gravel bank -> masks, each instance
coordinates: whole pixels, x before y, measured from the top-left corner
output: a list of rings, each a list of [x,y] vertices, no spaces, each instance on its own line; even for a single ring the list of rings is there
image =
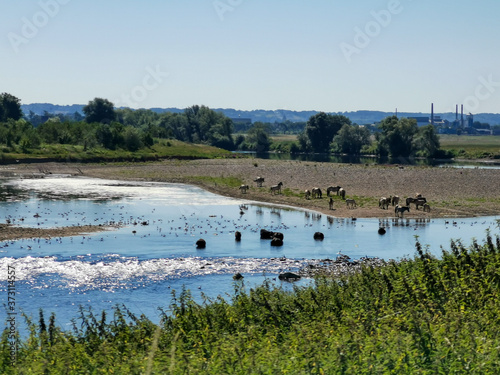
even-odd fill
[[[378,207],[378,202],[381,197],[398,195],[403,202],[406,197],[412,197],[419,193],[426,197],[431,207],[430,212],[417,211],[412,204],[410,213],[405,213],[405,218],[419,218],[487,216],[500,215],[500,169],[444,168],[389,165],[382,166],[254,159],[212,159],[191,161],[169,160],[152,163],[118,164],[99,165],[93,164],[71,164],[55,163],[0,166],[0,174],[22,175],[26,177],[34,173],[66,173],[91,177],[188,183],[225,196],[244,197],[251,200],[295,206],[319,211],[336,217],[379,218],[394,217],[394,211],[391,206],[387,211]],[[357,200],[357,208],[348,209],[344,201],[335,195],[333,209],[329,210],[329,200],[326,196],[326,188],[332,185],[341,185],[346,191],[346,197]],[[303,193],[306,188],[310,190],[314,187],[321,187],[324,198],[305,200]],[[273,196],[268,189],[279,182],[283,182],[283,194]],[[257,176],[265,177],[263,188],[258,188],[253,181]],[[248,184],[250,188],[245,195],[238,188],[239,183]],[[231,177],[233,186],[226,185]]]

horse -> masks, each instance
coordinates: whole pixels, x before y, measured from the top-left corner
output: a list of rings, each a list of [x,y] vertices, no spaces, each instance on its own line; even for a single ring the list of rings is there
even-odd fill
[[[400,197],[396,195],[394,197],[393,195],[391,202],[392,206],[395,206],[399,204]]]
[[[338,190],[338,194],[341,198],[341,199],[345,200],[345,193],[346,195],[345,189],[341,188]]]
[[[284,183],[280,182],[276,185],[274,185],[270,187],[270,192],[273,194],[281,194],[281,188],[283,184]]]
[[[329,186],[327,189],[327,196],[330,196],[330,193],[336,193],[336,195],[339,195],[339,190],[342,188],[339,186]]]
[[[346,204],[347,208],[352,208],[357,207],[357,205],[354,199],[345,199]]]
[[[409,206],[410,206],[411,203],[414,203],[416,207],[417,210],[418,208],[418,206],[423,206],[426,202],[427,204],[426,198],[423,197],[415,198],[408,197],[406,200],[406,205]]]
[[[247,185],[241,185],[239,188],[242,194],[246,193],[249,188],[249,186]]]
[[[257,186],[258,187],[262,187],[262,185],[264,181],[264,177],[258,177],[252,181],[256,182]]]
[[[430,212],[430,205],[427,203],[426,202],[423,206],[423,211],[426,212]]]
[[[395,207],[395,211],[396,217],[400,217],[400,213],[402,218],[404,216],[404,212],[406,211],[410,212],[410,207],[408,206],[402,206],[396,205]]]
[[[313,198],[322,198],[322,192],[320,188],[316,187],[314,187],[311,192]]]
[[[310,190],[306,189],[304,193],[305,197],[305,199],[310,199],[311,195],[311,194]]]
[[[390,199],[383,197],[379,199],[379,208],[386,209],[388,209],[390,203]]]

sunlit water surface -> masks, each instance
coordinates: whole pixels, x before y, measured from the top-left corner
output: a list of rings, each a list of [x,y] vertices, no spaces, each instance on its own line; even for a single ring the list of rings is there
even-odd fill
[[[132,182],[56,176],[42,179],[4,180],[0,186],[0,221],[28,227],[53,227],[87,225],[119,225],[118,229],[72,237],[0,242],[1,295],[6,306],[7,294],[6,282],[8,266],[15,267],[16,308],[36,318],[40,307],[47,313],[55,312],[59,324],[68,329],[71,319],[78,317],[78,306],[91,307],[96,312],[124,303],[135,314],[144,314],[156,323],[159,318],[158,306],[168,310],[172,290],[190,289],[195,299],[201,301],[202,293],[211,298],[231,295],[235,285],[232,276],[238,272],[242,274],[247,288],[257,285],[267,278],[273,281],[280,272],[297,269],[313,262],[336,258],[339,253],[355,259],[366,256],[387,259],[398,259],[414,256],[416,238],[433,253],[440,256],[442,246],[447,250],[451,239],[461,239],[466,246],[475,238],[482,243],[488,228],[494,236],[499,233],[497,217],[458,219],[435,219],[423,222],[411,220],[341,219],[312,212],[258,204],[240,199],[222,197],[188,185],[144,182]],[[261,228],[282,232],[285,238],[283,247],[272,247],[269,240],[260,240]],[[200,238],[206,239],[207,247],[201,251],[194,244]],[[318,231],[325,233],[324,241],[314,241],[313,234]],[[234,241],[235,230],[242,232],[242,242]],[[387,233],[380,236],[377,231],[380,226],[386,227]],[[5,307],[0,316],[4,321]]]

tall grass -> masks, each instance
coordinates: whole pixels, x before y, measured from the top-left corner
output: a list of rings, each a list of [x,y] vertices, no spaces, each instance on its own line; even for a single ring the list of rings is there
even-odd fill
[[[488,232],[484,243],[466,247],[459,241],[453,241],[438,259],[417,241],[415,258],[364,266],[360,272],[335,278],[317,277],[313,286],[299,287],[286,291],[268,281],[256,288],[250,289],[235,281],[233,294],[228,298],[204,299],[202,303],[195,303],[188,289],[172,293],[172,303],[168,310],[161,310],[161,324],[155,325],[144,316],[136,317],[123,306],[115,308],[112,318],[81,309],[79,319],[75,321],[73,331],[65,332],[55,327],[53,314],[47,327],[42,311],[36,324],[28,319],[29,337],[19,341],[18,361],[14,367],[9,363],[5,331],[0,346],[0,372],[4,374],[29,373],[83,373],[234,374],[497,374],[500,367],[500,241],[497,236],[495,242]]]

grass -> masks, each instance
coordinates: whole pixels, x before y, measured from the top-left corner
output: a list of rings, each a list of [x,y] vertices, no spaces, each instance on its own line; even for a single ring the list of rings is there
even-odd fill
[[[226,299],[220,297],[195,303],[189,291],[172,292],[172,303],[168,311],[161,310],[161,325],[152,324],[145,316],[136,317],[123,306],[116,307],[112,317],[81,309],[72,331],[62,331],[55,323],[55,317],[51,316],[47,325],[42,311],[37,323],[27,320],[29,338],[19,339],[16,365],[9,360],[8,330],[4,331],[0,344],[0,373],[5,374],[153,373],[158,374],[395,374],[496,374],[500,365],[500,237],[494,241],[488,233],[483,245],[476,242],[467,247],[456,241],[438,258],[429,254],[417,239],[415,258],[362,267],[361,271],[334,278],[318,277],[313,285],[286,291],[268,281],[258,287],[249,290],[240,282],[235,282],[234,293]]]
[[[500,137],[494,136],[474,136],[462,135],[460,136],[456,135],[439,135],[441,149],[452,152],[455,157],[472,158],[500,158]]]
[[[81,162],[112,161],[140,161],[155,160],[165,158],[198,159],[203,158],[210,158],[233,157],[234,155],[229,151],[206,145],[187,143],[175,140],[162,140],[149,148],[144,148],[134,152],[121,149],[111,150],[100,147],[90,148],[85,151],[83,146],[76,145],[50,144],[46,144],[37,149],[30,150],[26,153],[22,153],[20,149],[14,149],[4,150],[1,155],[2,160],[18,160],[22,161],[28,159],[51,159],[57,161],[77,161]]]

